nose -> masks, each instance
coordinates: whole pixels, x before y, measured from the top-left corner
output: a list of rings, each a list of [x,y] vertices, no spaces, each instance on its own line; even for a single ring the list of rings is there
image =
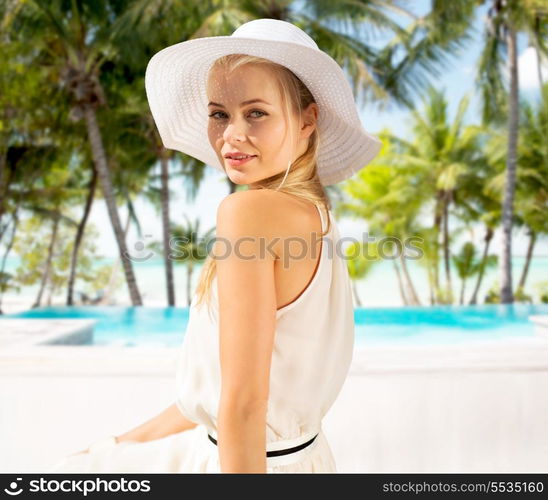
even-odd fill
[[[242,128],[242,126],[237,123],[232,122],[228,124],[223,133],[223,139],[228,143],[235,140],[236,141],[241,142],[245,140],[245,134]]]

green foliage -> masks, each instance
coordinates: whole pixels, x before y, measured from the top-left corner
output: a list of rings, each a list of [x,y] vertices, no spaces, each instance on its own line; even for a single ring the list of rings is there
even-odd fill
[[[407,141],[384,131],[380,134],[384,147],[379,158],[342,187],[344,196],[334,213],[367,221],[369,233],[378,238],[420,239],[423,256],[417,263],[426,270],[434,299],[446,303],[453,292],[438,281],[438,267],[444,256],[439,227],[432,222],[448,206],[449,215],[468,225],[480,223],[491,233],[500,222],[507,144],[505,131],[486,124],[491,120],[505,126],[508,100],[502,71],[506,62],[505,29],[512,26],[545,56],[547,52],[545,3],[537,0],[498,2],[487,0],[464,0],[457,2],[432,2],[428,13],[416,17],[402,2],[306,1],[307,14],[296,9],[290,0],[274,2],[218,2],[126,0],[37,1],[0,2],[2,28],[0,68],[0,166],[7,165],[0,189],[0,216],[18,211],[33,215],[17,232],[18,251],[24,262],[16,277],[0,276],[0,288],[38,283],[42,276],[51,237],[51,220],[72,205],[81,207],[88,193],[92,160],[83,122],[72,121],[82,115],[82,92],[93,105],[106,104],[96,110],[117,202],[128,207],[132,221],[139,230],[139,220],[132,206],[138,194],[159,209],[163,198],[155,165],[162,154],[169,159],[170,180],[180,175],[192,199],[204,178],[206,166],[192,158],[163,150],[144,94],[144,70],[151,55],[161,48],[191,38],[230,34],[242,23],[262,16],[288,20],[303,28],[346,70],[358,101],[378,103],[391,101],[410,106],[413,139]],[[539,237],[548,233],[548,91],[546,86],[539,106],[522,105],[514,221]],[[487,22],[482,25],[483,47],[476,78],[483,100],[484,126],[464,125],[469,96],[462,99],[454,117],[449,117],[447,100],[442,89],[428,88],[429,76],[438,76],[446,61],[470,40],[478,7],[489,5]],[[75,221],[66,217],[60,222],[49,285],[57,292],[66,284]],[[78,264],[78,280],[91,292],[106,285],[110,269],[97,266],[88,228]],[[189,222],[172,230],[182,240],[183,257],[175,260],[191,266],[204,256],[198,225]],[[478,272],[477,250],[465,245],[452,260],[462,279]],[[347,261],[353,278],[365,277],[376,261],[357,258]],[[390,35],[386,44],[380,48],[371,36],[381,29]],[[443,239],[449,255],[458,231],[452,227]],[[423,93],[423,110],[418,111],[413,98]],[[490,255],[483,265],[490,267],[496,258]],[[161,253],[160,242],[151,245]],[[527,298],[520,289],[516,296]]]
[[[485,303],[492,304],[496,304],[500,303],[500,296],[498,280],[495,280],[492,286],[487,293],[485,299]],[[519,303],[526,303],[533,304],[533,299],[531,295],[525,293],[522,288],[518,288],[514,293],[514,302]],[[541,296],[541,301],[543,301],[542,298]]]
[[[51,239],[51,223],[45,223],[40,217],[34,216],[22,222],[14,243],[14,249],[21,261],[15,272],[14,282],[20,286],[36,285],[40,282],[44,273]],[[76,290],[80,287],[88,294],[94,294],[107,286],[112,266],[108,265],[99,265],[100,256],[96,252],[96,246],[93,242],[98,237],[98,231],[92,226],[88,226],[80,248],[76,278]],[[68,282],[74,239],[74,231],[60,224],[57,232],[47,284],[50,294],[53,296],[62,291]]]
[[[452,260],[460,279],[464,280],[475,275],[480,269],[481,262],[476,255],[477,251],[475,245],[471,242],[465,242],[462,246],[458,254],[452,256]]]
[[[453,290],[446,285],[442,284],[442,285],[438,287],[435,291],[435,298],[437,304],[445,304],[449,305],[453,303],[454,295]]]
[[[0,270],[0,296],[6,292],[12,290],[18,292],[20,291],[21,287],[17,285],[14,281],[14,277],[11,273],[7,273]]]
[[[496,304],[500,303],[500,285],[498,279],[494,279],[484,298],[484,304]]]
[[[514,301],[517,302],[522,302],[532,304],[533,302],[532,296],[525,293],[522,287],[519,287],[514,293]]]
[[[521,113],[520,140],[518,144],[518,161],[516,199],[516,215],[520,223],[526,226],[538,234],[548,234],[548,83],[545,83],[542,94],[537,107],[525,102],[521,103]]]
[[[348,246],[345,251],[347,266],[350,278],[354,280],[367,278],[376,263],[380,262],[377,243],[354,242]]]
[[[200,231],[200,220],[196,218],[195,222],[191,222],[186,214],[183,215],[186,221],[186,225],[172,225],[170,233],[170,241],[169,258],[176,264],[183,264],[192,266],[203,262],[207,258],[208,252],[208,244],[210,244],[214,234],[215,228],[211,228],[202,235]],[[147,244],[147,248],[159,255],[163,255],[163,243],[158,241],[154,241]]]
[[[548,303],[548,280],[543,280],[545,281],[537,282],[536,284],[536,288],[539,294],[540,302],[544,303]]]
[[[482,99],[482,123],[496,123],[505,127],[509,110],[508,89],[506,83],[508,79],[505,74],[508,60],[508,36],[509,29],[526,36],[530,45],[536,48],[544,57],[548,57],[548,47],[546,40],[548,21],[546,14],[546,2],[542,0],[511,0],[504,2],[489,0],[478,0],[476,3],[489,6],[481,34],[483,42],[482,51],[480,55],[477,69],[476,80]]]

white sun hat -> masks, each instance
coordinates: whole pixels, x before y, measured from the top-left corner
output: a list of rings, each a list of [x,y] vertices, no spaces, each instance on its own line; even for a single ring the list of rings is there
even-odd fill
[[[208,139],[208,122],[206,85],[208,72],[213,62],[220,57],[229,54],[241,53],[265,58],[288,68],[307,86],[318,104],[319,114],[317,124],[321,140],[317,159],[318,174],[322,185],[332,185],[348,178],[368,164],[379,152],[382,144],[379,139],[366,131],[360,120],[350,85],[342,69],[334,59],[320,49],[312,38],[294,24],[284,21],[266,18],[251,21],[242,25],[229,36],[220,36],[192,39],[166,47],[155,54],[148,63],[145,76],[146,93],[152,114],[165,147],[185,153],[223,172],[224,168]]]

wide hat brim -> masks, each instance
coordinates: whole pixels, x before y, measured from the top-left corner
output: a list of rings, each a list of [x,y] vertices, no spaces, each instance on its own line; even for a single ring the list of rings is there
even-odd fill
[[[380,140],[365,130],[358,115],[351,87],[341,67],[325,52],[293,42],[229,36],[215,36],[188,40],[165,48],[156,53],[148,63],[145,76],[146,93],[152,114],[165,147],[185,153],[223,172],[224,168],[208,139],[208,123],[206,83],[208,71],[215,60],[224,55],[239,53],[262,57],[287,67],[306,85],[313,95],[319,107],[319,113],[317,125],[320,135],[317,164],[320,181],[323,185],[332,185],[348,178],[368,164],[379,152],[382,144]]]

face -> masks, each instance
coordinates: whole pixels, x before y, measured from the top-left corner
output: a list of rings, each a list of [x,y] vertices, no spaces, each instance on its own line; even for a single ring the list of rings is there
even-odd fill
[[[291,112],[288,123],[284,117],[285,107],[272,73],[266,69],[256,66],[248,65],[239,68],[228,77],[220,69],[212,73],[207,87],[208,101],[208,138],[227,174],[231,181],[239,185],[248,184],[250,189],[258,188],[261,180],[286,171],[289,161],[293,162],[306,151],[309,136],[314,131],[318,110],[317,105],[313,102],[304,112],[301,120]],[[230,153],[238,153],[254,156],[250,159],[242,162],[232,162],[225,156]]]

